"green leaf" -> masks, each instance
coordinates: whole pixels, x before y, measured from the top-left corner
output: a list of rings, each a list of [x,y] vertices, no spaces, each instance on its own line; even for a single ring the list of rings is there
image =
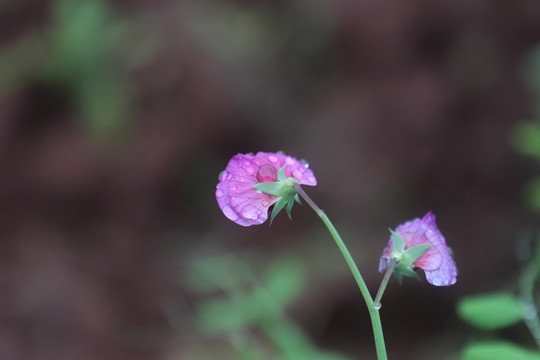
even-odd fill
[[[508,342],[500,341],[490,341],[488,342],[482,342],[470,344],[464,349],[463,360],[540,360],[540,352],[529,350]]]
[[[516,151],[523,155],[535,157],[540,159],[540,127],[538,124],[531,122],[524,122],[517,125],[514,129],[511,135],[511,140],[512,144]]]
[[[193,291],[199,293],[207,293],[222,289],[231,289],[241,287],[251,283],[252,279],[246,271],[245,266],[236,255],[224,254],[208,256],[193,259],[187,264],[187,268],[181,274],[183,284]]]
[[[404,240],[402,236],[391,229],[389,229],[392,235],[393,247],[393,251],[400,251],[404,250],[405,244]]]
[[[406,266],[410,266],[420,257],[425,254],[425,252],[435,245],[436,244],[420,244],[418,245],[417,245],[407,249],[404,253],[405,257],[404,262]]]
[[[246,292],[234,291],[229,294],[229,298],[221,298],[209,300],[200,304],[196,309],[199,325],[202,330],[211,333],[223,333],[251,326],[260,321],[277,318],[282,310],[269,295],[265,288],[257,288]]]
[[[286,305],[296,298],[301,292],[305,278],[305,268],[299,260],[294,258],[288,258],[275,261],[267,268],[262,278],[262,285],[271,295],[273,300],[284,306]]]
[[[524,191],[524,195],[526,203],[532,208],[537,211],[540,211],[540,178],[534,178],[528,182],[525,186]]]
[[[458,315],[465,321],[471,325],[481,329],[492,330],[508,326],[519,322],[523,317],[523,312],[521,304],[512,293],[506,292],[496,292],[494,293],[476,295],[463,298],[458,304],[457,309]]]

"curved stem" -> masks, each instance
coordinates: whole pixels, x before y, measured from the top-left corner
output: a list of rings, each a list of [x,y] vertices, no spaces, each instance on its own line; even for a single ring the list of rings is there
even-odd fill
[[[293,185],[297,191],[312,208],[322,220],[335,241],[351,271],[363,296],[369,312],[372,324],[378,360],[387,360],[387,357],[383,332],[378,307],[376,307],[368,288],[359,271],[354,261],[342,239],[330,220],[327,216],[304,191],[298,184]]]

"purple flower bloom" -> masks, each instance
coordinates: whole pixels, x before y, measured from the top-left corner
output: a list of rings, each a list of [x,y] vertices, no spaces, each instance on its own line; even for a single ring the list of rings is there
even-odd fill
[[[433,285],[438,286],[448,286],[456,283],[457,269],[445,241],[443,236],[437,227],[434,214],[429,212],[421,219],[417,218],[400,225],[394,231],[403,237],[405,244],[404,250],[420,244],[434,244],[428,250],[413,263],[414,266],[420,268],[425,271],[427,281]],[[386,269],[389,257],[393,250],[393,241],[391,235],[388,245],[384,250],[379,265],[379,271],[382,272]]]
[[[245,226],[257,225],[266,221],[268,217],[268,208],[277,201],[278,197],[256,190],[252,186],[259,183],[278,181],[277,174],[278,170],[285,166],[284,171],[286,176],[295,178],[299,184],[314,186],[317,182],[312,171],[308,168],[307,164],[287,155],[280,153],[270,153],[260,152],[255,155],[251,154],[239,154],[232,157],[226,168],[220,175],[216,193],[216,198],[219,205],[226,217],[240,225]]]

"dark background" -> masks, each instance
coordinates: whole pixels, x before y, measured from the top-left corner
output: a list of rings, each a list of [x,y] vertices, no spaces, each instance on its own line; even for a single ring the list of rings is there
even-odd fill
[[[537,219],[522,203],[521,188],[537,170],[537,163],[515,154],[508,139],[516,123],[533,116],[535,98],[528,86],[525,63],[540,39],[540,3],[531,0],[503,1],[344,0],[336,1],[199,1],[145,0],[91,1],[1,0],[0,7],[0,359],[202,359],[220,339],[206,337],[195,328],[191,309],[196,299],[180,280],[186,262],[200,254],[260,250],[268,259],[289,253],[309,261],[307,289],[286,312],[321,348],[332,349],[356,358],[374,358],[369,319],[363,300],[333,242],[309,206],[295,206],[292,224],[281,214],[273,224],[243,228],[224,218],[214,198],[217,176],[236,152],[279,151],[308,160],[319,186],[305,189],[335,222],[374,293],[382,276],[377,271],[379,257],[388,239],[388,228],[432,210],[453,252],[460,273],[455,287],[438,288],[406,278],[404,286],[390,282],[381,313],[390,359],[455,359],[475,333],[455,315],[455,302],[463,295],[503,288],[514,290],[519,264],[514,251],[521,234],[535,227]],[[502,335],[533,347],[524,325]],[[176,305],[182,327],[171,327],[163,300]]]

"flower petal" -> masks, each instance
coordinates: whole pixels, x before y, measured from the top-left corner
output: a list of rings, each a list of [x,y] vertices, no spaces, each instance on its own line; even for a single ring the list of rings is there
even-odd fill
[[[457,269],[444,239],[436,224],[436,219],[433,213],[429,212],[421,219],[417,218],[399,225],[394,232],[401,234],[405,242],[405,249],[422,244],[433,244],[435,245],[415,261],[414,265],[425,271],[427,281],[433,285],[438,286],[448,286],[454,284],[457,279]],[[379,266],[379,271],[383,271],[386,267],[386,262],[392,250],[392,238],[391,236],[388,245],[383,252]]]
[[[287,177],[295,177],[299,184],[316,185],[316,180],[312,171],[299,161],[289,156],[279,153],[270,153],[260,152],[255,155],[251,154],[238,154],[232,157],[227,166],[220,176],[216,191],[216,199],[225,216],[240,225],[247,226],[260,224],[266,221],[268,217],[268,208],[277,201],[277,197],[256,190],[252,186],[260,182],[277,181],[275,177],[279,169],[284,166]]]

